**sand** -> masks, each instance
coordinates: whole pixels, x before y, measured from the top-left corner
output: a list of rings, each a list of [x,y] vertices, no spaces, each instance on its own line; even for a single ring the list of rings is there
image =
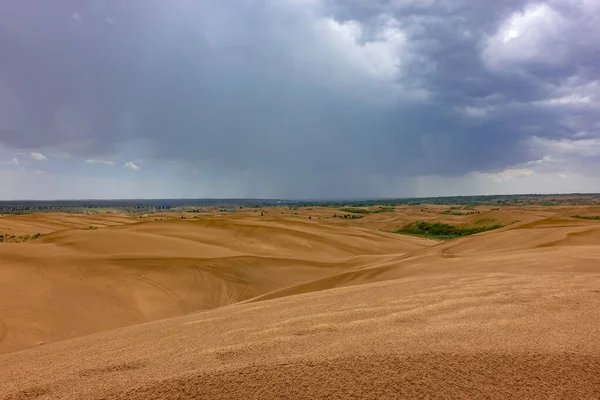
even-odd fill
[[[5,399],[288,398],[483,398],[600,399],[600,221],[574,219],[569,216],[596,212],[584,207],[504,207],[501,211],[480,207],[478,215],[456,216],[439,214],[443,206],[431,206],[431,214],[416,205],[349,221],[331,218],[332,209],[268,209],[263,217],[255,210],[204,215],[130,217],[112,215],[104,225],[98,216],[68,216],[81,225],[64,228],[57,213],[18,217],[18,229],[28,235],[27,224],[47,224],[44,237],[24,243],[0,243],[0,395]],[[475,223],[483,217],[510,224],[502,229],[446,242],[440,242],[384,232],[406,222],[426,218],[436,221]],[[93,217],[99,229],[83,229]],[[0,226],[11,227],[9,217],[1,217]]]

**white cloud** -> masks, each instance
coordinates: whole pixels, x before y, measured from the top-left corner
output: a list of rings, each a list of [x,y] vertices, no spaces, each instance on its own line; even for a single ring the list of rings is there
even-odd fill
[[[557,106],[580,105],[586,105],[591,103],[592,101],[591,97],[589,96],[578,94],[571,94],[566,96],[560,97],[551,98],[544,100],[535,102],[536,104],[552,106]]]
[[[42,154],[43,153],[35,152],[31,152],[30,155],[34,160],[40,161],[47,160],[47,157]]]
[[[533,160],[523,164],[523,167],[531,168],[537,173],[563,174],[560,177],[569,176],[573,173],[583,175],[596,176],[595,172],[600,168],[600,139],[594,138],[550,139],[533,136],[524,143],[527,146]]]
[[[386,14],[381,14],[369,21],[342,20],[329,16],[312,16],[297,28],[295,35],[315,39],[315,41],[299,41],[297,47],[289,56],[293,61],[293,67],[300,77],[303,73],[310,80],[348,95],[356,94],[364,101],[384,103],[401,99],[411,99],[422,100],[428,98],[429,93],[416,82],[406,79],[408,65],[415,60],[416,54],[410,46],[408,35],[393,16]],[[281,35],[290,35],[287,31]],[[421,65],[423,69],[429,66]]]
[[[35,170],[34,173],[39,174],[45,174],[46,172],[42,170]]]
[[[474,118],[482,118],[487,116],[489,109],[490,108],[484,107],[476,107],[468,106],[463,109],[463,112],[466,116]]]
[[[317,21],[315,28],[324,41],[324,45],[345,61],[346,65],[355,69],[356,71],[375,79],[392,80],[398,75],[400,67],[403,61],[402,56],[407,44],[407,37],[400,28],[398,22],[391,16],[381,16],[380,21],[375,28],[375,33],[371,41],[366,38],[365,28],[360,22],[352,20],[340,22],[332,18],[324,18]]]
[[[11,160],[3,162],[2,164],[5,165],[19,165],[19,162],[17,158],[15,157],[14,156]]]
[[[77,12],[73,12],[71,15],[71,18],[76,21],[76,22],[81,23],[81,17]]]
[[[116,164],[114,161],[98,159],[89,159],[85,160],[85,163],[92,164],[101,164],[109,166],[115,166]]]
[[[524,168],[510,168],[499,172],[493,173],[488,173],[487,176],[499,182],[509,181],[520,178],[526,177],[534,174],[534,171],[532,169]]]
[[[112,178],[92,176],[83,176],[79,174],[60,174],[49,171],[43,175],[32,171],[0,171],[0,196],[0,200],[29,199],[84,199],[95,198],[99,199],[130,198],[157,198],[164,197],[166,193],[175,193],[172,197],[207,197],[209,193],[203,186],[196,187],[197,192],[185,192],[190,189],[179,182],[175,184],[170,180],[166,181],[154,180],[149,183],[138,179]],[[231,193],[224,192],[219,197],[228,197]]]
[[[564,33],[570,26],[560,14],[547,4],[543,3],[534,3],[526,6],[522,11],[514,13],[502,23],[497,32],[486,40],[483,56],[484,61],[492,68],[500,68],[509,66],[516,63],[538,62],[552,64],[562,61],[567,51],[564,40]]]
[[[533,104],[538,105],[554,107],[600,108],[600,81],[596,80],[588,81],[576,75],[567,78],[559,82],[545,85],[546,90],[551,94],[548,98],[534,102]]]
[[[141,168],[134,163],[130,161],[127,161],[124,166],[131,169],[135,170],[139,170]]]
[[[530,173],[526,168],[513,168],[494,174],[483,172],[475,172],[456,177],[428,176],[420,176],[412,178],[403,185],[411,187],[415,196],[437,196],[441,193],[446,196],[459,195],[487,195],[517,193],[569,193],[596,192],[600,191],[600,179],[596,176],[588,176],[575,172],[566,172],[562,171],[552,172],[540,172],[534,171]]]
[[[568,139],[548,139],[535,136],[529,139],[528,144],[531,151],[537,156],[548,157],[551,159],[559,159],[569,157],[577,158],[578,157],[596,157],[600,156],[600,139],[576,139],[572,140]]]

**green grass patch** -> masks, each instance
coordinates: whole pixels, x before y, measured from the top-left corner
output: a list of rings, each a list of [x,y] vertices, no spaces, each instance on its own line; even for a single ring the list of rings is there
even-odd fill
[[[349,213],[362,214],[369,214],[373,211],[368,210],[368,209],[352,207],[348,207],[344,208],[341,208],[338,210]]]
[[[574,215],[573,218],[583,219],[590,220],[600,220],[600,216],[586,216]]]
[[[401,234],[405,234],[432,239],[441,240],[448,240],[471,235],[497,229],[504,227],[500,224],[475,227],[466,227],[458,226],[442,223],[431,223],[423,221],[417,221],[408,224],[393,232]]]
[[[449,209],[450,210],[445,210],[440,213],[440,214],[447,215],[462,216],[470,214],[469,212],[456,211]]]
[[[344,208],[340,208],[339,210],[347,213],[362,214],[380,213],[395,212],[395,208],[393,207],[380,207],[376,210],[372,210],[364,208],[352,207],[346,207]]]
[[[479,214],[479,211],[466,211],[468,212],[462,211],[456,211],[452,209],[448,209],[441,212],[440,214],[448,215],[463,216],[468,215],[472,215]]]
[[[347,214],[335,214],[334,213],[333,218],[348,219],[354,220],[355,219],[360,219],[364,217],[363,215]]]
[[[372,212],[375,213],[380,213],[395,212],[395,208],[391,207],[380,207],[380,208]]]

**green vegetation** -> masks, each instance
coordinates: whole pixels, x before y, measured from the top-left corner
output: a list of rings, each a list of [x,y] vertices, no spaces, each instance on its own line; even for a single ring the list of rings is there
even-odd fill
[[[351,207],[343,207],[345,208],[341,208],[338,210],[348,213],[361,214],[382,213],[391,212],[395,212],[395,209],[392,207],[379,207],[378,209],[374,210],[367,209],[363,208]]]
[[[4,242],[7,243],[17,243],[24,242],[36,239],[42,236],[39,232],[35,234],[31,235],[21,235],[21,236],[6,234],[0,234],[0,243]]]
[[[380,208],[372,212],[376,213],[380,213],[395,212],[395,208],[391,207],[380,207]]]
[[[446,211],[442,211],[440,214],[448,215],[463,216],[469,214],[464,212],[459,211],[445,210]]]
[[[453,211],[452,208],[441,212],[440,214],[449,215],[461,216],[478,214],[480,213],[477,211],[471,211],[467,212],[459,211]]]
[[[574,215],[573,218],[583,219],[590,220],[600,220],[600,216],[586,216]]]
[[[335,214],[334,213],[333,218],[350,219],[360,219],[364,217],[363,215],[345,214]]]
[[[423,221],[417,221],[408,224],[395,231],[395,233],[405,234],[439,240],[448,240],[464,236],[467,236],[500,228],[504,225],[498,224],[476,227],[463,227],[442,223],[431,223]]]
[[[464,207],[487,206],[495,208],[508,205],[545,205],[549,206],[562,205],[600,205],[600,194],[590,194],[575,193],[571,194],[537,194],[515,195],[492,195],[470,196],[431,197],[421,198],[404,198],[346,201],[327,201],[295,202],[296,205],[313,206],[319,206],[336,208],[345,207],[365,207],[386,206],[390,207],[404,205],[414,206],[423,205],[441,205],[456,206],[460,209],[469,209]]]
[[[364,214],[370,214],[371,212],[371,211],[367,209],[351,207],[346,207],[348,208],[340,208],[340,211],[347,212],[347,213]]]
[[[352,213],[365,214],[389,211],[383,209],[403,205],[420,206],[429,205],[444,205],[453,206],[455,210],[468,210],[468,207],[483,206],[498,208],[511,205],[540,205],[545,206],[568,205],[600,205],[600,194],[589,194],[574,193],[570,194],[553,194],[458,196],[444,197],[378,199],[322,201],[304,201],[273,199],[143,199],[121,200],[71,200],[49,201],[0,201],[0,215],[9,214],[26,214],[36,212],[61,212],[94,214],[99,213],[120,212],[133,216],[151,214],[157,212],[191,212],[200,213],[223,208],[229,210],[245,208],[287,207],[291,210],[296,210],[300,207],[310,207],[314,206],[336,208],[354,208],[362,211],[351,210]],[[380,210],[374,209],[381,206]]]
[[[477,214],[481,213],[479,211],[475,211],[473,206],[471,205],[466,205],[464,206],[451,206],[446,210],[443,211],[439,214],[450,215],[460,216]],[[458,211],[460,210],[468,210],[466,211]]]

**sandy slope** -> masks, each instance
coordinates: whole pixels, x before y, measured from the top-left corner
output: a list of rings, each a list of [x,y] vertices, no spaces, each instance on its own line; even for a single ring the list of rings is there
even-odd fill
[[[600,222],[570,219],[574,209],[538,210],[514,209],[505,218],[522,221],[503,229],[439,244],[370,230],[369,218],[379,227],[382,214],[372,215],[345,226],[338,221],[307,221],[302,214],[260,219],[251,214],[195,220],[161,221],[87,231],[60,232],[26,244],[6,244],[0,247],[0,316],[5,323],[4,351],[31,346],[42,334],[57,333],[49,341],[209,307],[214,309],[57,342],[0,356],[0,398],[14,399],[43,398],[101,399],[190,398],[511,398],[600,399]],[[409,220],[416,215],[400,210],[387,218]]]
[[[80,229],[87,228],[91,226],[99,227],[116,226],[126,224],[134,223],[135,220],[125,215],[117,213],[92,214],[86,215],[63,213],[37,213],[22,215],[0,215],[0,234],[6,234],[19,235],[40,233],[45,234],[61,230],[72,229]]]
[[[118,327],[230,304],[293,285],[379,261],[383,255],[403,254],[423,248],[429,242],[414,238],[404,240],[396,235],[346,227],[326,226],[304,220],[274,220],[249,217],[241,219],[219,218],[196,220],[171,220],[130,224],[91,230],[83,229],[60,230],[27,243],[0,243],[0,352],[7,352]],[[46,223],[51,223],[57,217],[49,214]],[[83,227],[90,223],[84,217]]]

